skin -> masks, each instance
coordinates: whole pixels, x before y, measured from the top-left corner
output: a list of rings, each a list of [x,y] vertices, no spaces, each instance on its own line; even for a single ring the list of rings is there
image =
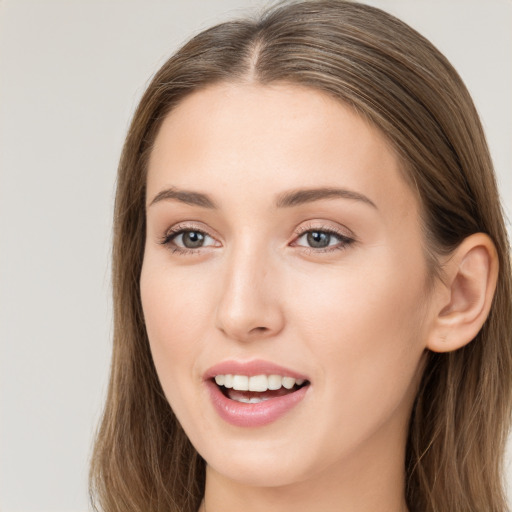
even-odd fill
[[[383,135],[346,106],[317,91],[285,84],[268,86],[247,83],[214,85],[186,97],[162,124],[150,159],[147,183],[147,235],[141,281],[142,303],[154,362],[167,399],[196,449],[207,462],[206,511],[394,511],[406,510],[404,495],[404,455],[408,421],[434,320],[434,291],[427,292],[428,271],[423,249],[418,200],[401,175],[400,162]],[[312,385],[303,401],[277,421],[263,427],[251,428],[231,426],[216,414],[202,380],[205,370],[226,359],[249,360],[257,358],[271,361],[307,375]],[[299,188],[339,187],[362,195],[370,201],[344,197],[332,197],[278,209],[275,204],[278,195]],[[219,208],[211,209],[170,198],[153,201],[157,195],[170,187],[208,194]],[[183,255],[175,250],[185,245],[183,235],[170,239],[171,228],[205,232],[204,244]],[[329,251],[311,246],[305,230],[336,230],[344,239],[331,234]]]

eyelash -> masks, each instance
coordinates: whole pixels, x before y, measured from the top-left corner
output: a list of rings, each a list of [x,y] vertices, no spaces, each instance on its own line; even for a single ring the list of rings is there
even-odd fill
[[[339,243],[334,246],[330,246],[323,248],[318,248],[302,246],[298,246],[307,254],[330,253],[339,250],[343,250],[356,241],[356,240],[331,227],[323,226],[318,226],[306,225],[299,228],[295,233],[298,239],[299,239],[306,234],[312,232],[318,232],[327,234],[338,239]]]
[[[339,245],[322,248],[318,248],[294,245],[300,248],[307,254],[329,253],[339,250],[343,250],[356,241],[356,240],[330,227],[325,226],[303,226],[295,232],[297,239],[299,239],[306,234],[312,232],[320,232],[338,238]],[[200,247],[197,249],[183,248],[172,244],[174,239],[181,234],[188,232],[193,232],[214,238],[207,232],[194,226],[186,225],[178,225],[167,232],[160,241],[161,245],[168,246],[172,253],[182,255],[199,254]]]
[[[199,233],[206,236],[213,238],[210,234],[203,230],[193,226],[189,225],[184,225],[180,224],[170,229],[164,236],[159,243],[162,245],[168,246],[172,253],[181,255],[198,254],[200,249],[203,248],[193,249],[183,248],[175,245],[171,245],[174,239],[181,234],[188,232],[192,232]]]

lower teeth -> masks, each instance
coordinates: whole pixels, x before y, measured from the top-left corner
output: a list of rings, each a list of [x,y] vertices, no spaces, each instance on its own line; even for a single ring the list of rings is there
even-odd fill
[[[255,404],[271,399],[269,398],[258,398],[252,397],[254,398],[237,397],[238,398],[233,398],[231,399],[238,402]]]
[[[303,386],[294,386],[294,388],[289,390],[281,387],[279,390],[268,390],[264,392],[239,391],[231,388],[226,388],[223,386],[219,386],[220,391],[224,394],[225,397],[237,402],[251,404],[257,404],[264,401],[284,396],[294,392],[301,388]]]

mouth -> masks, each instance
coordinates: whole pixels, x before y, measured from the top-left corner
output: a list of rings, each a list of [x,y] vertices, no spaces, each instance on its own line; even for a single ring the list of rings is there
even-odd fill
[[[210,369],[205,375],[205,383],[208,390],[211,402],[218,415],[225,421],[233,425],[241,427],[257,427],[269,424],[291,413],[292,409],[296,409],[311,387],[311,382],[304,376],[280,366],[260,360],[246,362],[226,361]]]
[[[267,375],[264,374],[252,376],[242,375],[220,374],[215,376],[212,380],[218,387],[220,391],[227,399],[241,403],[256,404],[291,394],[310,384],[308,380],[275,374]]]

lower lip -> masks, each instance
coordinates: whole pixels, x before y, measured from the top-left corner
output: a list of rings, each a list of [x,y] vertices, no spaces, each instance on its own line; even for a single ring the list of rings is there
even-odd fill
[[[209,380],[205,382],[208,388],[212,402],[217,412],[222,419],[233,425],[243,427],[257,427],[266,425],[275,421],[284,415],[300,402],[304,398],[309,388],[309,384],[292,393],[279,397],[273,398],[254,404],[238,402],[227,398],[213,381]]]

